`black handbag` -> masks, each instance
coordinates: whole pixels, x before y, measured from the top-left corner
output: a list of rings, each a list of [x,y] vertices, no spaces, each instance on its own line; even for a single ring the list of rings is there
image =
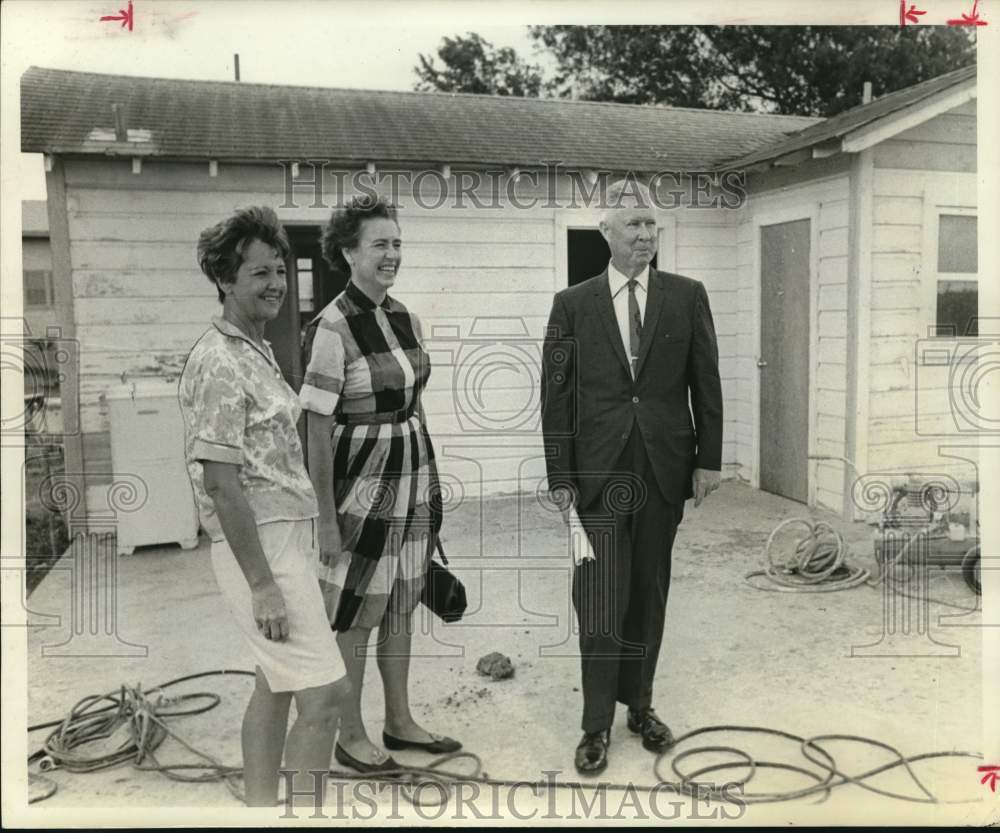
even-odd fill
[[[466,591],[460,580],[444,566],[431,558],[421,598],[421,602],[444,621],[449,623],[460,621],[467,607]],[[436,539],[436,548],[444,565],[448,563],[439,539]]]

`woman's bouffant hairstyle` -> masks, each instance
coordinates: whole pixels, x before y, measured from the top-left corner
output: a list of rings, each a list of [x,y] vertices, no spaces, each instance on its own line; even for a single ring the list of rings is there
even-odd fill
[[[203,231],[198,239],[197,256],[201,271],[216,285],[220,303],[224,302],[225,294],[219,285],[233,283],[236,278],[236,273],[243,261],[243,253],[252,240],[258,240],[275,248],[283,259],[289,257],[290,247],[286,233],[273,209],[267,206],[251,206],[237,211],[230,217]]]
[[[398,224],[397,208],[380,196],[363,195],[353,197],[347,205],[333,212],[321,235],[321,244],[323,256],[332,269],[348,275],[352,272],[343,254],[343,250],[355,248],[358,244],[360,238],[362,225],[365,220],[377,218],[391,219]]]

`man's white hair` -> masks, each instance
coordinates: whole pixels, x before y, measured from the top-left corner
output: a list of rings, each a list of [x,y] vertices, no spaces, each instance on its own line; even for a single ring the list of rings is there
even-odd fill
[[[612,212],[626,206],[630,207],[634,204],[642,208],[655,209],[656,205],[648,187],[637,179],[630,175],[611,184],[607,188],[605,201],[601,215],[601,222],[606,224],[610,221]]]

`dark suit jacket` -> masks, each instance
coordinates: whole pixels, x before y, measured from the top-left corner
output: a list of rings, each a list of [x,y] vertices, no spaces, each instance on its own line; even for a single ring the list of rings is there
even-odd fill
[[[542,416],[550,490],[564,484],[574,488],[578,506],[585,507],[596,498],[614,470],[634,425],[638,424],[659,486],[668,501],[680,503],[692,495],[691,480],[693,468],[721,470],[723,412],[716,337],[707,294],[700,281],[651,269],[636,378],[633,382],[611,299],[607,270],[602,274],[556,294],[543,347]]]

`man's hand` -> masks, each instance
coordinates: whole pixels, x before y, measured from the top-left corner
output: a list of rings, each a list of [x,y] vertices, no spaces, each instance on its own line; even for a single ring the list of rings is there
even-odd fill
[[[328,566],[334,564],[341,554],[342,548],[342,542],[338,524],[335,519],[328,521],[321,519],[318,528],[319,557],[321,563]]]
[[[701,502],[710,494],[719,488],[721,480],[721,473],[717,471],[696,468],[693,473],[692,481],[695,507],[700,506]]]
[[[549,499],[559,510],[565,523],[569,524],[571,516],[571,512],[575,504],[573,490],[567,486],[560,484],[549,491]]]
[[[289,633],[286,609],[282,594],[276,583],[270,581],[257,588],[252,588],[252,606],[254,619],[259,630],[266,639],[277,641],[282,641],[286,639]]]

